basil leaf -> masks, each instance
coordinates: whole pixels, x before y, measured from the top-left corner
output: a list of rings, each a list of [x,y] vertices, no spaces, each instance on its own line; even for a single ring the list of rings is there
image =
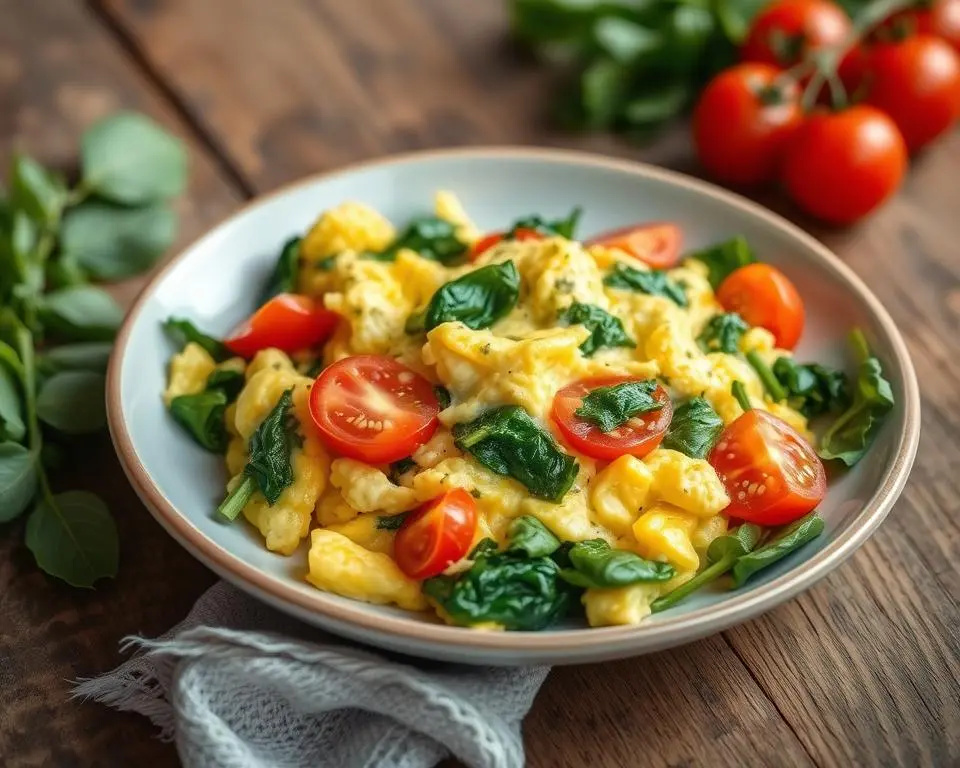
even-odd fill
[[[88,370],[102,373],[106,371],[112,346],[109,342],[82,342],[53,347],[44,351],[38,358],[38,368],[46,374],[67,370]]]
[[[669,427],[661,447],[681,452],[692,458],[703,459],[709,454],[724,428],[724,423],[708,401],[702,397],[694,397],[676,407]]]
[[[0,362],[0,441],[5,440],[21,441],[26,433],[26,428],[23,418],[23,406],[21,396],[20,383],[16,374],[5,365]]]
[[[818,516],[816,512],[812,512],[780,530],[772,539],[762,546],[740,557],[733,568],[732,575],[735,586],[740,587],[754,574],[780,560],[821,534],[825,526],[823,519]]]
[[[561,578],[575,586],[586,588],[612,588],[641,583],[668,581],[676,575],[675,568],[671,564],[649,561],[633,552],[613,549],[607,542],[601,539],[594,539],[575,543],[567,552],[572,567],[562,570],[560,574]]]
[[[178,396],[172,399],[169,406],[171,415],[191,436],[197,444],[211,452],[221,454],[226,451],[229,439],[225,425],[224,414],[228,399],[223,390],[215,389],[198,393]]]
[[[441,410],[444,410],[449,407],[452,401],[451,395],[448,389],[440,385],[435,385],[433,389]]]
[[[33,554],[39,567],[47,573],[63,580],[75,587],[90,587],[101,578],[115,577],[118,565],[118,536],[114,521],[104,502],[94,494],[81,491],[70,491],[41,499],[28,516],[24,541]]]
[[[712,317],[705,326],[697,338],[698,343],[705,353],[718,352],[729,354],[737,354],[742,336],[751,328],[737,313],[722,313]]]
[[[692,253],[688,254],[687,258],[696,259],[707,265],[709,271],[708,280],[715,291],[726,277],[738,268],[756,261],[756,257],[743,235],[731,239]]]
[[[532,496],[558,503],[574,483],[579,467],[573,457],[561,451],[553,437],[539,425],[520,406],[508,405],[488,410],[474,421],[455,425],[453,432],[457,447],[470,453],[482,464],[494,472],[511,477],[526,486]]]
[[[183,144],[143,115],[132,113],[119,113],[100,121],[85,132],[81,140],[82,185],[103,198],[123,205],[138,206],[174,197],[182,192],[186,185],[187,157]]]
[[[583,398],[580,406],[575,410],[575,415],[592,423],[605,433],[611,432],[639,414],[662,409],[662,403],[652,397],[657,388],[657,382],[652,379],[641,381],[629,381],[609,386],[599,387],[591,391]]]
[[[492,264],[468,273],[441,286],[434,295],[428,305],[425,316],[425,327],[428,331],[445,322],[458,321],[475,330],[486,328],[509,313],[516,304],[519,296],[520,277],[513,262],[507,261],[501,264]]]
[[[681,307],[687,307],[687,299],[684,289],[678,284],[673,282],[663,270],[639,270],[617,262],[612,272],[604,280],[604,284],[609,287],[630,290],[656,296],[662,296],[668,298]]]
[[[107,341],[113,338],[122,320],[123,312],[111,296],[104,291],[93,286],[84,285],[62,289],[45,295],[39,307],[40,320],[52,331],[63,338],[81,341]]]
[[[842,372],[816,363],[800,364],[787,357],[780,357],[774,363],[772,372],[787,393],[787,401],[790,406],[804,414],[808,418],[813,418],[824,413],[842,411],[850,404],[849,385],[846,375]]]
[[[427,216],[412,220],[403,232],[382,252],[370,252],[366,254],[369,258],[384,261],[393,261],[400,249],[407,249],[417,252],[421,257],[439,262],[447,266],[454,265],[463,262],[469,246],[458,239],[456,233],[457,225],[435,216]]]
[[[288,240],[283,246],[279,257],[272,273],[261,295],[259,305],[264,304],[270,299],[281,293],[296,293],[298,276],[300,245],[303,238],[295,237]]]
[[[225,395],[227,403],[231,403],[237,398],[245,383],[245,378],[243,373],[238,370],[226,369],[216,369],[208,377],[205,388],[207,392],[216,391],[220,391]]]
[[[394,515],[383,515],[377,517],[376,526],[376,530],[393,531],[399,530],[410,513],[408,512],[402,512]]]
[[[199,344],[215,361],[222,362],[230,357],[231,353],[221,341],[202,332],[190,321],[185,319],[170,317],[163,323],[163,329],[172,340],[182,349],[186,344],[191,342]]]
[[[599,348],[635,347],[636,343],[627,334],[620,319],[593,305],[575,303],[560,313],[558,320],[568,325],[581,324],[590,331],[590,336],[580,345],[580,349],[584,356],[592,356]]]
[[[520,551],[532,558],[549,556],[560,547],[561,542],[538,518],[528,515],[523,515],[512,520],[507,530],[507,551]]]
[[[105,378],[103,374],[91,371],[77,370],[58,373],[49,378],[40,389],[36,403],[37,416],[47,424],[67,434],[85,434],[99,430],[106,425],[105,386]]]
[[[26,509],[36,492],[37,480],[36,455],[31,451],[15,442],[2,442],[0,446],[0,523],[6,523],[16,518]]]
[[[21,154],[15,154],[11,163],[10,176],[10,196],[13,207],[26,213],[30,218],[48,228],[54,227],[59,220],[67,198],[67,189],[62,179],[48,171],[33,159]]]
[[[177,230],[177,217],[172,209],[161,203],[139,208],[127,208],[91,199],[71,209],[64,218],[60,236],[63,254],[92,276],[104,280],[117,280],[136,275],[150,268],[164,251],[173,243]]]
[[[298,438],[296,433],[297,423],[292,413],[292,390],[287,389],[282,395],[276,405],[254,432],[249,441],[249,460],[244,472],[248,476],[252,477],[271,506],[276,503],[284,489],[292,484],[294,480],[291,453]]]
[[[825,460],[838,459],[848,466],[854,466],[865,454],[895,402],[891,386],[883,376],[882,366],[877,358],[872,355],[861,330],[855,329],[851,334],[850,341],[859,363],[857,379],[851,406],[842,413],[822,437],[818,454]]]
[[[582,211],[581,207],[575,207],[566,218],[555,220],[546,220],[541,215],[535,214],[516,220],[504,235],[504,240],[515,239],[519,230],[532,230],[547,236],[559,236],[573,240]]]

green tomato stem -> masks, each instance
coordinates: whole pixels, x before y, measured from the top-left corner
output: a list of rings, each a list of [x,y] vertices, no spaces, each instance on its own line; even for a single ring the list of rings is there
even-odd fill
[[[651,605],[651,612],[656,613],[672,607],[692,593],[721,576],[732,568],[736,561],[736,556],[728,555],[697,574],[694,578],[654,601]]]
[[[217,511],[229,520],[235,520],[249,501],[256,489],[256,484],[254,479],[247,475],[242,482],[233,489],[219,506]]]

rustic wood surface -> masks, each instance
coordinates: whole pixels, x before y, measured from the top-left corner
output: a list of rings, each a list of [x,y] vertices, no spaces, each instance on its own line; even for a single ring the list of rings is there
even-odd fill
[[[853,559],[800,598],[751,623],[677,650],[611,664],[555,669],[524,724],[530,767],[569,766],[960,765],[960,445],[960,274],[958,198],[960,173],[960,136],[953,134],[918,160],[898,198],[866,224],[844,231],[821,230],[774,197],[767,201],[807,227],[861,274],[899,323],[912,352],[923,392],[923,429],[919,458],[904,496],[880,531]],[[550,129],[544,118],[550,81],[543,69],[508,43],[504,4],[498,0],[202,0],[0,0],[0,161],[19,146],[52,163],[70,163],[80,130],[99,116],[124,107],[145,111],[185,138],[192,155],[191,188],[180,205],[186,243],[245,199],[298,177],[363,158],[418,148],[498,143],[574,146],[695,171],[682,126],[644,149],[605,137],[573,137]],[[130,633],[158,634],[180,618],[213,577],[172,542],[135,498],[104,439],[63,481],[98,490],[118,515],[123,557],[119,578],[93,592],[74,591],[41,575],[22,543],[22,522],[0,529],[0,764],[12,766],[176,765],[175,750],[158,742],[146,720],[67,700],[70,679],[107,670],[118,662],[117,640]],[[115,289],[128,302],[141,282],[133,281]]]

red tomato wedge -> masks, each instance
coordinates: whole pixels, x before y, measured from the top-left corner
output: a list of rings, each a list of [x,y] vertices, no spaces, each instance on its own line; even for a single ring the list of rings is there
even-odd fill
[[[776,346],[791,350],[798,342],[802,333],[805,318],[803,301],[791,281],[782,272],[767,264],[755,263],[741,267],[730,274],[720,285],[716,294],[717,300],[727,312],[736,312],[750,325],[764,327],[774,335]]]
[[[340,316],[326,309],[319,303],[308,297],[294,294],[282,293],[267,301],[224,342],[233,353],[245,358],[250,358],[263,349],[276,348],[286,352],[292,352],[316,346],[327,339],[332,333]]]
[[[508,233],[502,232],[488,234],[476,242],[471,250],[470,259],[475,260],[483,253],[504,240]],[[518,228],[511,239],[519,241],[544,239],[544,235],[536,230],[528,228]]]
[[[438,425],[439,405],[431,383],[419,374],[389,356],[361,355],[343,359],[334,363],[321,372],[312,386],[309,404],[311,415],[327,446],[341,455],[373,464],[394,462],[409,455],[432,436]]]
[[[415,579],[425,579],[438,575],[451,565],[467,555],[474,538],[477,525],[477,508],[473,497],[461,488],[455,488],[428,502],[409,514],[396,534],[394,545],[394,557],[401,570],[409,577]]]
[[[656,270],[673,267],[679,260],[682,241],[682,233],[678,226],[668,223],[656,223],[628,227],[601,234],[588,241],[587,245],[600,245],[610,248],[617,248],[637,258]]]
[[[644,379],[626,376],[609,376],[583,379],[568,386],[558,392],[553,402],[552,417],[564,439],[571,447],[587,456],[604,460],[612,460],[627,454],[640,458],[648,454],[660,444],[671,421],[673,410],[668,393],[659,384],[654,393],[654,398],[663,405],[660,409],[639,414],[611,432],[605,433],[595,424],[576,415],[575,411],[581,406],[584,396],[595,389],[631,381],[642,381]]]
[[[732,503],[723,511],[726,516],[766,526],[776,526],[790,523],[811,511],[820,503],[826,493],[826,477],[822,463],[809,443],[787,423],[765,411],[752,408],[726,427],[708,458],[725,487]]]

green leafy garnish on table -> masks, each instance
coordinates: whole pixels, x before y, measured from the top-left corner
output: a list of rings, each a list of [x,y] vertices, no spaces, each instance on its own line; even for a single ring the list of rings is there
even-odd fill
[[[662,408],[663,404],[654,397],[658,384],[654,379],[639,381],[630,381],[594,389],[582,398],[581,405],[575,410],[575,415],[592,423],[605,433],[612,432],[635,416]]]
[[[663,448],[679,451],[692,458],[704,459],[710,452],[725,427],[723,421],[707,400],[702,397],[694,397],[682,403],[676,407],[669,427],[662,444]]]
[[[582,324],[590,332],[590,336],[580,345],[580,349],[584,356],[589,357],[601,348],[636,347],[636,342],[628,336],[619,318],[594,305],[574,303],[559,314],[558,321],[566,325]]]

